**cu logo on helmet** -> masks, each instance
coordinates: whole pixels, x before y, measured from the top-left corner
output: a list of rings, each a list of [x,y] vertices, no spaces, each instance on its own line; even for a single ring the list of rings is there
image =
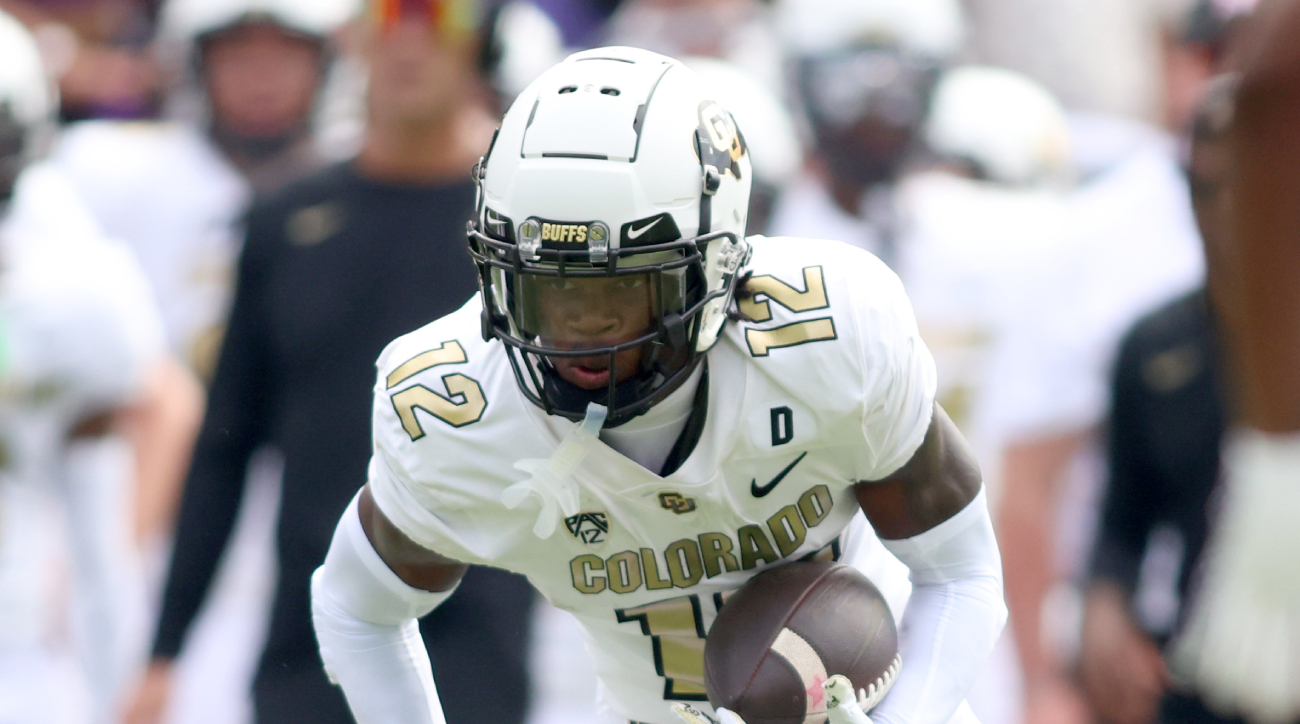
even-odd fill
[[[700,143],[701,163],[713,166],[723,173],[730,171],[736,179],[740,179],[741,171],[738,161],[746,154],[746,146],[731,114],[716,102],[706,100],[700,104],[698,110],[700,135],[708,139],[708,143]]]

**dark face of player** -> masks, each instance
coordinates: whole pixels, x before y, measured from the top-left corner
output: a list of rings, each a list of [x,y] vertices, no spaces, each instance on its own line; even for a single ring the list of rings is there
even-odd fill
[[[935,72],[930,66],[896,48],[880,46],[859,48],[801,59],[798,69],[800,89],[807,105],[820,157],[835,177],[850,184],[865,187],[894,180],[911,147],[926,113]]]
[[[656,328],[657,319],[649,274],[612,277],[582,278],[534,277],[530,283],[532,302],[536,308],[535,333],[543,346],[564,350],[594,349],[626,343],[650,333]],[[607,387],[612,373],[616,382],[625,381],[641,369],[645,350],[639,346],[616,354],[612,371],[608,353],[584,357],[553,357],[550,361],[561,378],[583,389],[594,390]]]

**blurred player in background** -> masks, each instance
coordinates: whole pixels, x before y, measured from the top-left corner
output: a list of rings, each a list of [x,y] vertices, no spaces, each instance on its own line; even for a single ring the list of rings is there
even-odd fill
[[[157,722],[172,688],[173,666],[228,540],[251,454],[262,445],[274,445],[284,457],[283,490],[277,528],[278,578],[269,631],[253,685],[254,719],[261,724],[351,721],[343,698],[323,675],[310,623],[307,579],[323,559],[337,517],[365,478],[370,451],[369,414],[375,358],[388,340],[463,304],[476,290],[476,275],[464,251],[464,227],[472,212],[475,191],[467,173],[491,141],[493,119],[483,111],[489,101],[476,68],[481,7],[471,0],[373,0],[367,7],[360,45],[368,68],[367,125],[359,156],[289,185],[259,202],[249,213],[230,319],[180,510],[176,544],[150,667],[133,706],[131,722]],[[532,590],[523,578],[477,570],[451,605],[426,621],[435,660],[453,676],[444,693],[450,722],[521,722],[528,698],[524,664]],[[496,694],[484,698],[481,685],[491,678]]]
[[[994,360],[993,417],[1006,442],[1002,468],[1003,495],[998,514],[998,531],[1004,539],[1008,604],[1024,673],[1027,721],[1082,722],[1090,716],[1070,673],[1079,647],[1080,582],[1084,575],[1102,476],[1097,434],[1107,409],[1107,380],[1121,335],[1137,319],[1170,298],[1195,288],[1203,277],[1204,261],[1176,140],[1155,127],[1120,117],[1075,112],[1070,115],[1076,185],[1069,198],[1068,234],[1060,254],[1023,285],[1016,306],[1047,312],[1025,315]]]
[[[800,105],[811,129],[813,151],[807,172],[781,195],[774,208],[769,231],[775,235],[794,235],[838,239],[865,248],[892,264],[893,237],[897,230],[892,186],[922,147],[920,136],[934,85],[943,62],[957,47],[961,37],[961,11],[955,0],[895,1],[793,0],[776,4],[775,19],[784,40]]]
[[[802,169],[803,152],[793,116],[777,94],[737,66],[716,58],[690,57],[683,59],[721,103],[730,110],[742,128],[752,149],[754,175],[747,226],[748,234],[766,234],[773,206],[782,190],[797,179]]]
[[[1220,477],[1220,447],[1226,424],[1224,392],[1232,389],[1223,362],[1222,311],[1230,267],[1222,262],[1232,257],[1229,131],[1232,124],[1235,76],[1222,76],[1211,86],[1194,121],[1187,166],[1192,196],[1208,262],[1208,285],[1169,303],[1130,329],[1121,346],[1113,382],[1108,437],[1108,484],[1092,559],[1081,635],[1080,680],[1090,705],[1104,721],[1122,724],[1225,721],[1209,713],[1192,686],[1180,692],[1171,679],[1161,652],[1184,618],[1212,515],[1211,499]]]
[[[167,73],[167,120],[150,122],[90,121],[69,126],[51,152],[51,163],[69,180],[103,231],[133,249],[162,309],[168,344],[198,378],[210,379],[229,303],[233,265],[242,240],[242,217],[254,195],[266,193],[325,164],[313,140],[314,119],[335,52],[332,35],[360,10],[351,0],[174,0],[163,7],[156,53]],[[230,572],[221,581],[219,603],[206,612],[204,626],[187,653],[176,715],[183,721],[223,721],[216,712],[242,712],[237,693],[246,689],[270,594],[274,509],[278,471],[271,456],[263,456],[249,474],[253,477]],[[136,535],[148,556],[149,603],[157,599],[182,478],[173,475],[166,488],[147,485],[160,478],[142,478],[136,501]],[[187,430],[190,445],[198,430]],[[147,613],[152,628],[153,604]]]
[[[938,398],[971,443],[980,464],[993,508],[997,510],[1003,496],[1000,457],[1004,437],[995,417],[996,359],[1005,344],[1040,315],[1056,315],[1049,297],[1032,307],[1018,303],[1029,284],[1060,257],[1069,223],[1068,200],[1072,177],[1068,123],[1061,105],[1041,86],[1016,72],[980,66],[959,66],[943,72],[923,132],[934,167],[902,177],[896,194],[899,219],[895,266],[913,302],[922,336],[935,356],[939,376]],[[973,711],[987,724],[1020,721],[1020,686],[1015,654],[1009,635],[1004,635],[983,677],[970,696]]]
[[[1300,50],[1293,40],[1300,31],[1300,1],[1263,2],[1239,52],[1243,76],[1237,91],[1231,150],[1233,256],[1217,260],[1226,278],[1224,316],[1234,366],[1240,374],[1241,413],[1224,451],[1225,491],[1222,509],[1206,549],[1206,563],[1191,616],[1174,656],[1175,674],[1194,681],[1211,706],[1264,723],[1300,718],[1300,575],[1293,553],[1300,548],[1296,511],[1300,509],[1300,312],[1300,144]]]
[[[0,12],[0,324],[3,353],[0,363],[0,720],[7,722],[112,722],[133,656],[130,601],[135,570],[130,499],[136,475],[178,476],[202,405],[197,390],[166,352],[161,325],[146,282],[130,251],[106,240],[65,179],[47,164],[33,164],[53,123],[55,103],[32,38],[14,19]],[[72,629],[84,666],[84,679],[59,663],[67,656],[67,597],[69,586],[78,618]],[[71,555],[73,580],[61,582],[60,549]],[[63,511],[62,526],[50,506],[57,498]],[[67,533],[66,545],[58,546],[54,533],[61,528]]]
[[[255,193],[266,193],[325,165],[313,142],[313,113],[334,52],[330,36],[360,12],[355,0],[172,0],[164,7],[159,44],[176,81],[170,92],[175,119],[154,123],[93,122],[71,126],[54,151],[53,159],[65,169],[106,231],[136,249],[163,305],[170,343],[205,378],[210,376],[229,299],[231,268],[240,245],[240,218]]]

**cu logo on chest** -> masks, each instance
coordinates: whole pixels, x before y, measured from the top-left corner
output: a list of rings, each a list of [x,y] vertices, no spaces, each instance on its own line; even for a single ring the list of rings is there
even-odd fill
[[[598,547],[602,545],[607,541],[609,532],[609,521],[606,513],[599,511],[584,511],[565,519],[566,526],[573,536],[587,545]]]
[[[695,511],[697,507],[695,499],[681,495],[680,493],[673,491],[666,491],[659,493],[658,498],[660,504],[663,509],[671,511],[676,514],[681,515]]]

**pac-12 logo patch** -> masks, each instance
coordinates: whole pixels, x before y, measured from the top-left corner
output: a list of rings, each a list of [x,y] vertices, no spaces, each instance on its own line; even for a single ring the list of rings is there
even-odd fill
[[[599,511],[584,511],[565,519],[566,525],[572,535],[588,545],[599,545],[606,542],[609,531],[609,523],[607,514]]]

